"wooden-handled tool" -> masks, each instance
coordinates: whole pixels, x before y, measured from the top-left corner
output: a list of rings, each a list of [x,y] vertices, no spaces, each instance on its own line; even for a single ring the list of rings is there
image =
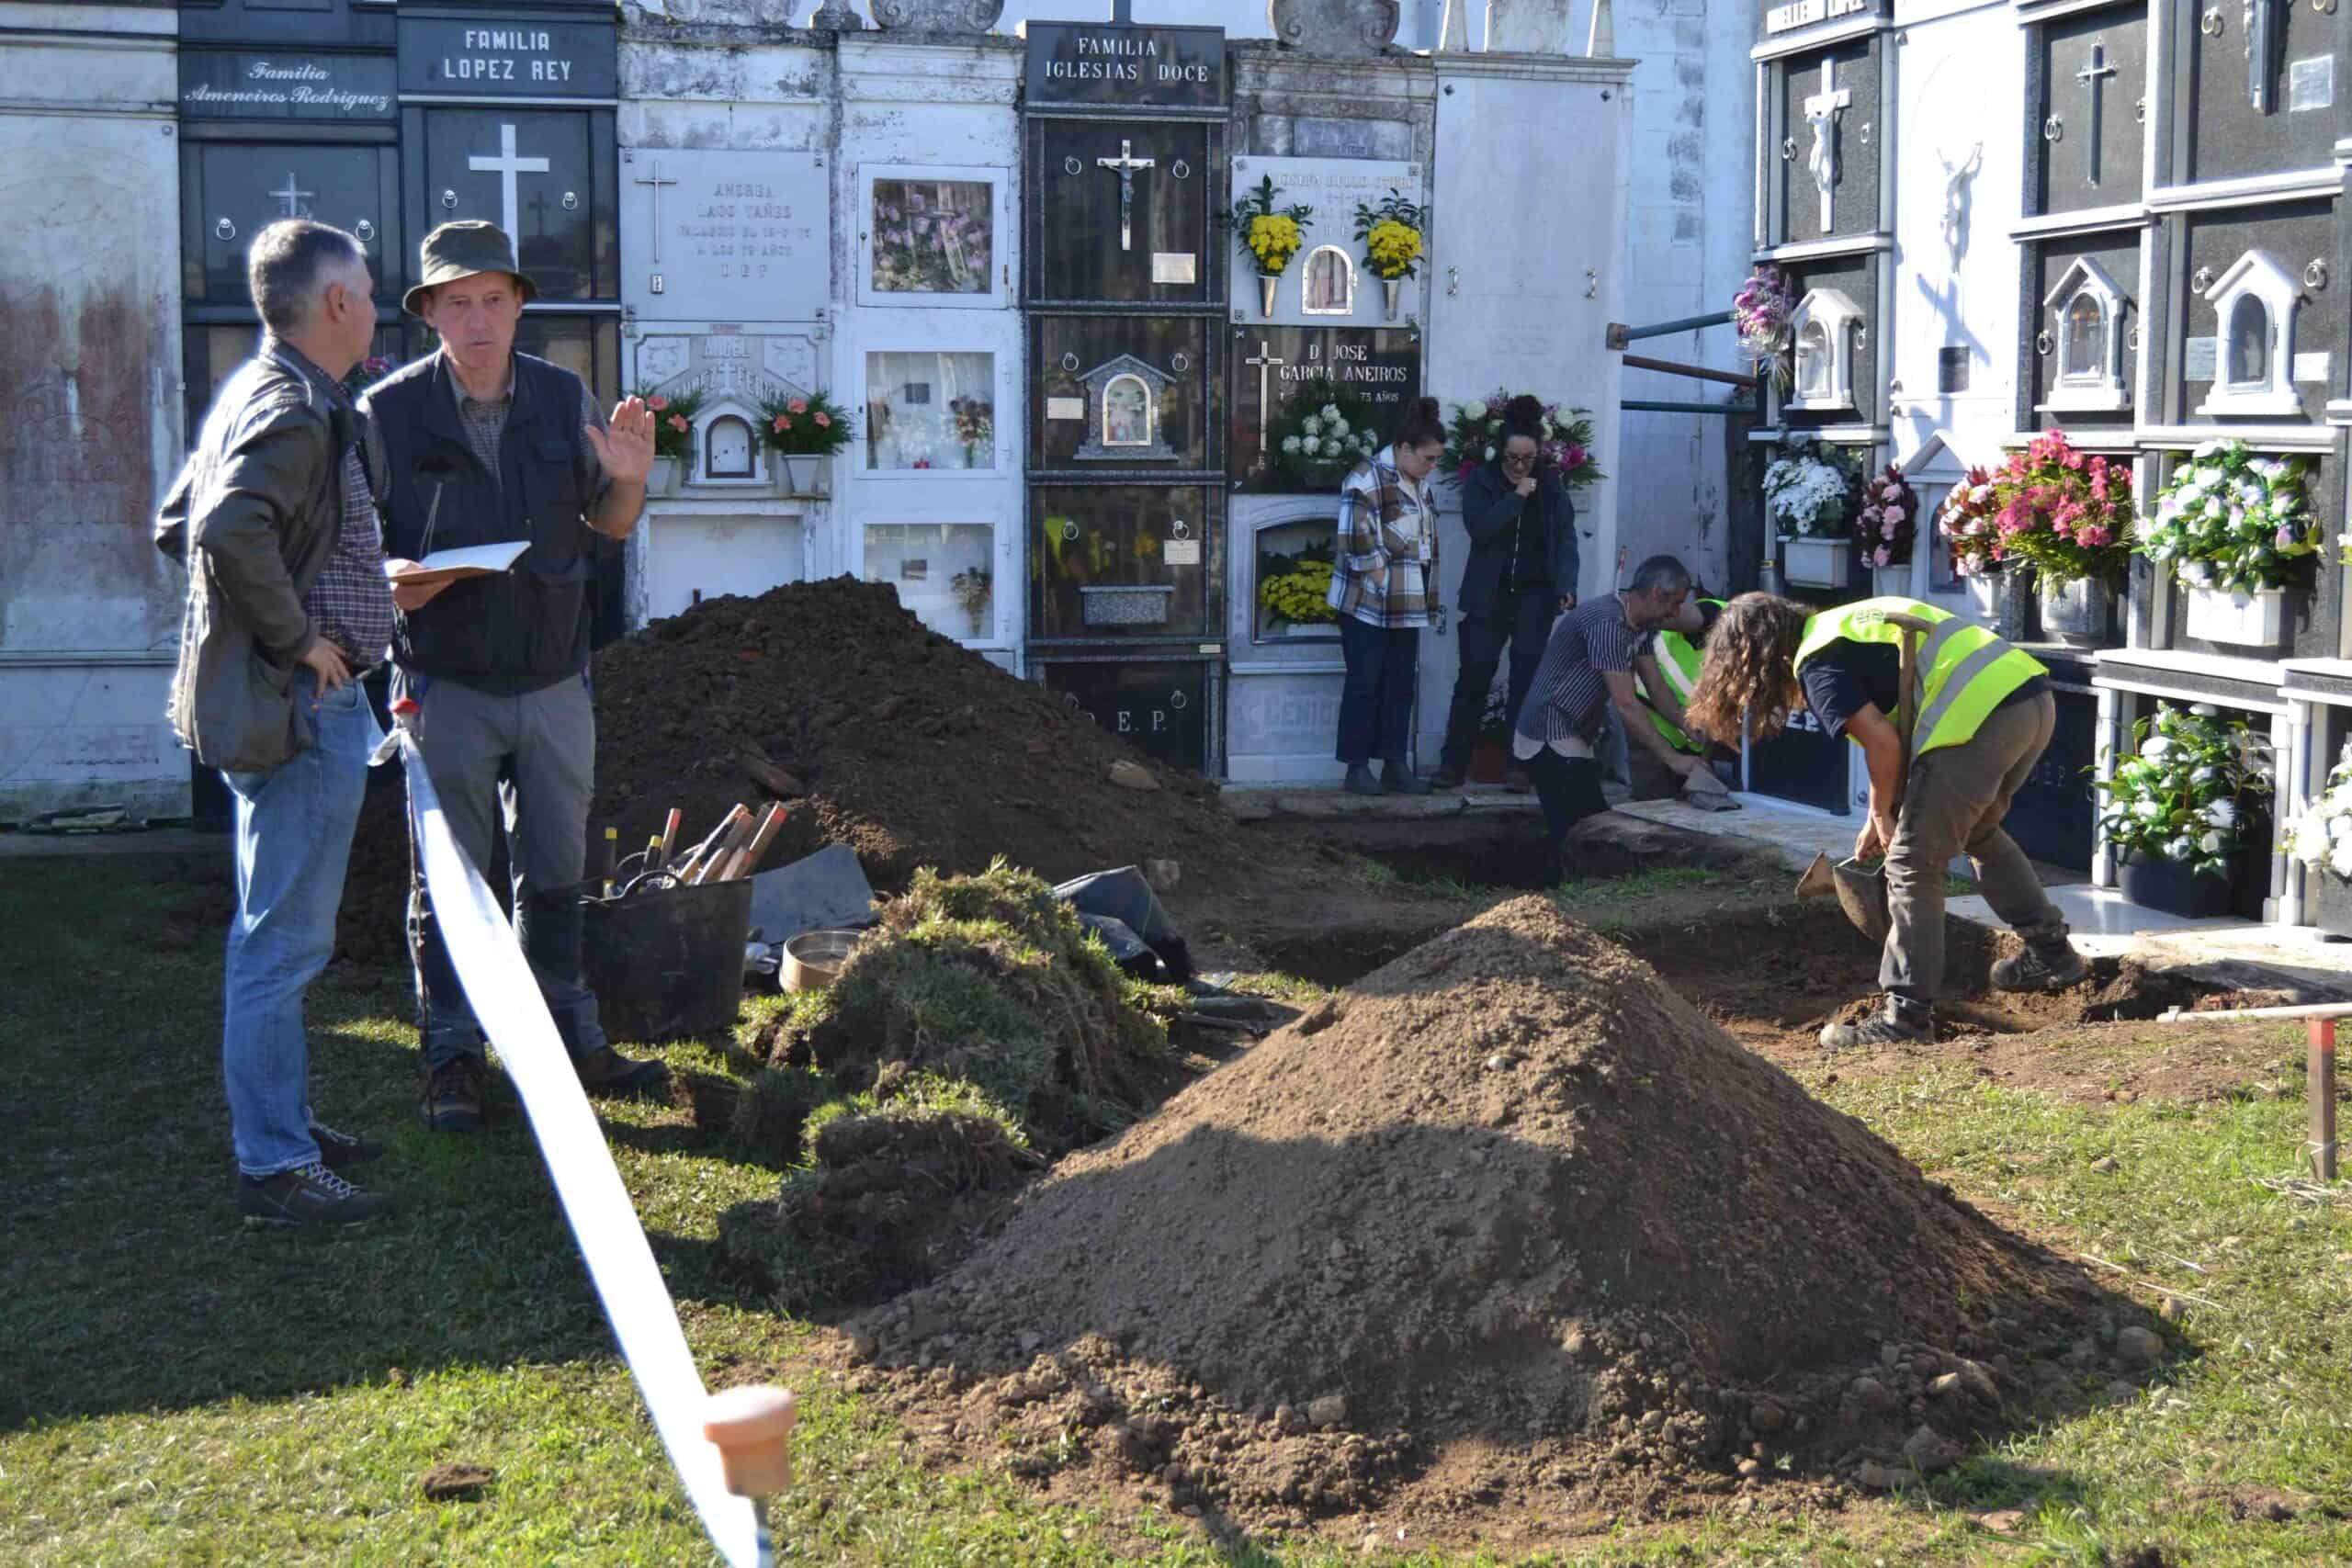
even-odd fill
[[[658,840],[658,856],[653,869],[666,867],[673,852],[676,837],[682,821],[682,809],[673,807],[668,811],[662,830]]]
[[[740,816],[736,817],[727,832],[703,859],[691,879],[692,885],[700,886],[723,880],[734,856],[746,845],[756,829],[756,823],[748,809],[739,807]]]
[[[720,1450],[723,1478],[730,1493],[752,1500],[757,1523],[760,1562],[775,1561],[767,1513],[768,1502],[788,1490],[792,1480],[790,1437],[797,1416],[792,1392],[767,1385],[749,1385],[724,1390],[710,1397],[705,1412],[704,1437]]]
[[[706,839],[686,853],[685,857],[672,868],[675,882],[689,885],[697,880],[697,874],[740,820],[749,818],[748,808],[739,803],[725,816]]]
[[[750,842],[734,859],[723,874],[721,880],[730,880],[748,875],[754,869],[783,825],[786,816],[786,807],[781,803],[771,803]]]

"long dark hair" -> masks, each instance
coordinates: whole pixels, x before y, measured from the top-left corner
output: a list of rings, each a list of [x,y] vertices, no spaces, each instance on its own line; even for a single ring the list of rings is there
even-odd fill
[[[1432,444],[1442,446],[1447,436],[1439,404],[1435,398],[1415,399],[1408,404],[1394,434],[1392,444],[1396,447],[1416,447]]]
[[[1730,601],[1706,637],[1702,665],[1686,713],[1691,726],[1725,746],[1738,747],[1745,720],[1755,741],[1768,741],[1781,733],[1800,691],[1792,662],[1812,612],[1792,601],[1759,592],[1747,592]]]

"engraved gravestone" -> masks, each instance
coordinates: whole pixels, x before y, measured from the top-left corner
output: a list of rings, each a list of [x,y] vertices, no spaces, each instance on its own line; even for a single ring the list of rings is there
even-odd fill
[[[1234,158],[1234,186],[1238,195],[1272,177],[1280,207],[1301,203],[1312,209],[1302,226],[1302,243],[1276,286],[1274,311],[1265,313],[1259,276],[1250,257],[1236,248],[1229,282],[1230,305],[1239,321],[1290,325],[1384,325],[1389,321],[1384,283],[1367,267],[1363,243],[1355,237],[1357,207],[1375,208],[1393,192],[1414,205],[1425,206],[1421,164],[1364,159],[1245,156]],[[1421,288],[1430,264],[1426,248],[1418,278],[1401,282],[1396,322],[1421,314]]]
[[[642,316],[770,321],[820,320],[830,294],[828,174],[817,153],[635,148],[623,150],[621,170],[623,299]]]

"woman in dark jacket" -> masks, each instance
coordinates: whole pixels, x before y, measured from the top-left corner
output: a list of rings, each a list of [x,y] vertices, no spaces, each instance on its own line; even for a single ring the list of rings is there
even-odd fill
[[[1509,714],[1518,715],[1544,652],[1554,618],[1576,604],[1578,562],[1574,504],[1557,474],[1539,467],[1543,410],[1537,398],[1521,394],[1504,406],[1501,439],[1491,458],[1474,468],[1463,484],[1463,519],[1471,545],[1457,599],[1459,669],[1449,713],[1440,770],[1430,782],[1439,788],[1454,788],[1464,784],[1494,677],[1507,648],[1510,656]]]

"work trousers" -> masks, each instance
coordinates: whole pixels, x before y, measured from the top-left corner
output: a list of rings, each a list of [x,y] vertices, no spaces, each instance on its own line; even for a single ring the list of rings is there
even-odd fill
[[[1883,949],[1880,987],[1925,1002],[1937,997],[1944,978],[1945,877],[1952,857],[1965,852],[1975,867],[1981,890],[1997,916],[2025,937],[2064,932],[2064,918],[2048,897],[2030,862],[2002,827],[2016,791],[2024,784],[2052,737],[2055,699],[2046,693],[1996,709],[1968,741],[1930,750],[1914,761],[1884,871],[1892,927]]]
[[[223,1066],[235,1156],[241,1173],[258,1179],[318,1160],[308,1099],[307,1036],[303,1005],[308,986],[331,958],[349,854],[365,793],[369,758],[382,736],[373,711],[356,679],[316,698],[312,673],[296,670],[294,700],[313,703],[311,743],[273,770],[222,773],[234,797],[236,910],[227,935],[224,972]]]
[[[1609,809],[1602,789],[1600,765],[1593,756],[1564,756],[1547,745],[1521,764],[1530,769],[1546,823],[1545,886],[1558,886],[1566,878],[1566,837],[1577,822]]]
[[[1480,731],[1489,691],[1507,650],[1510,658],[1508,726],[1515,724],[1544,653],[1557,610],[1558,597],[1547,584],[1505,591],[1494,614],[1463,615],[1458,624],[1457,644],[1461,662],[1449,709],[1441,765],[1464,773]]]
[[[1346,669],[1339,720],[1336,756],[1340,762],[1363,766],[1376,759],[1404,767],[1408,759],[1410,723],[1418,671],[1419,627],[1394,628],[1375,626],[1342,613],[1338,621]]]
[[[594,705],[583,676],[516,695],[488,693],[458,682],[400,671],[395,692],[419,701],[415,740],[453,837],[474,868],[486,876],[496,831],[503,826],[508,850],[514,929],[561,1038],[575,1059],[605,1046],[595,1001],[581,979],[582,893],[595,745]],[[426,1070],[484,1053],[482,1033],[457,977],[423,880],[413,801],[409,932]]]

